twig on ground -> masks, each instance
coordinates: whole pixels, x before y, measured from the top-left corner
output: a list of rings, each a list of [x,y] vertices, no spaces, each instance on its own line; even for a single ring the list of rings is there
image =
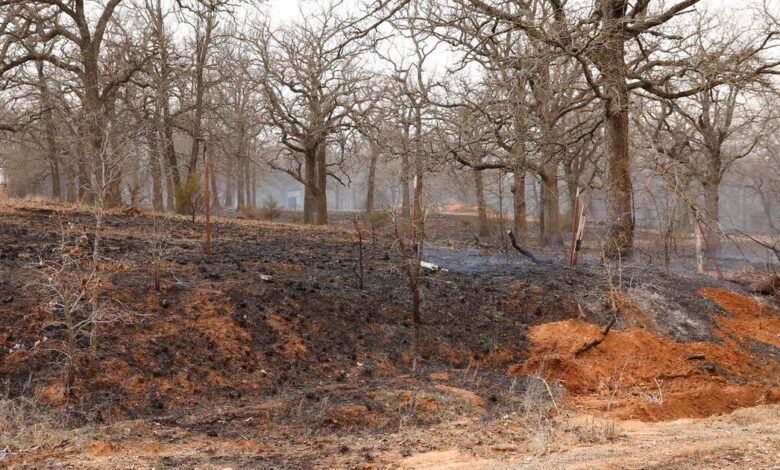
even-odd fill
[[[607,335],[616,321],[616,315],[613,315],[612,319],[602,332],[602,336],[597,339],[585,344],[574,353],[575,357],[576,356],[600,344],[605,340]]]

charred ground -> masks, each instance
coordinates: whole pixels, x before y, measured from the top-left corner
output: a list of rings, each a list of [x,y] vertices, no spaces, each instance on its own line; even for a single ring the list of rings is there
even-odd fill
[[[100,330],[98,367],[80,368],[75,399],[64,400],[62,371],[55,356],[40,345],[58,332],[39,328],[46,315],[36,284],[36,263],[58,245],[60,220],[87,227],[92,224],[92,214],[71,209],[20,205],[0,210],[0,371],[8,398],[29,397],[70,419],[73,425],[111,423],[129,419],[154,420],[173,441],[198,436],[246,440],[260,446],[225,459],[207,456],[190,461],[173,456],[165,465],[315,466],[333,456],[343,462],[372,464],[377,455],[394,447],[374,443],[362,451],[333,439],[290,455],[278,443],[331,435],[370,439],[404,429],[438,428],[464,417],[481,421],[486,429],[501,429],[500,420],[528,405],[528,389],[542,376],[555,390],[550,392],[571,410],[650,421],[707,416],[779,400],[780,324],[772,299],[751,300],[738,285],[703,276],[667,275],[646,266],[613,267],[609,273],[596,264],[569,269],[562,262],[537,267],[515,258],[485,269],[459,269],[457,251],[448,252],[440,240],[431,254],[450,270],[424,273],[424,325],[416,328],[409,318],[410,295],[391,239],[384,233],[365,241],[364,289],[359,289],[356,234],[344,228],[313,229],[294,225],[219,219],[214,228],[214,251],[210,257],[203,254],[202,225],[177,218],[163,219],[171,234],[163,259],[161,292],[154,291],[148,238],[161,222],[150,216],[115,214],[106,217],[105,256],[113,261],[107,277],[112,294],[130,308],[134,315]],[[601,346],[580,355],[574,353],[611,320],[616,300],[619,304],[616,325]],[[408,441],[409,454],[438,448],[446,439]],[[725,391],[730,394],[725,404],[698,405],[703,395]]]

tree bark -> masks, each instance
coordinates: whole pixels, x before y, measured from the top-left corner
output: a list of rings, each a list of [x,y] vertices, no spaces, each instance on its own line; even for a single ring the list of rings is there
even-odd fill
[[[317,181],[317,156],[316,149],[313,150],[309,149],[304,156],[305,160],[304,175],[304,224],[314,224],[314,217],[316,201]]]
[[[410,212],[410,163],[408,154],[405,151],[402,156],[401,165],[401,191],[402,195],[401,208],[402,215],[409,218]]]
[[[160,212],[164,211],[162,188],[162,171],[160,163],[161,148],[159,134],[156,130],[150,133],[149,152],[149,159],[150,171],[152,179],[152,201],[153,211]]]
[[[65,183],[66,195],[67,201],[73,203],[77,202],[78,198],[76,187],[76,175],[72,164],[65,164]]]
[[[565,162],[563,166],[564,172],[564,176],[566,185],[568,202],[568,208],[566,216],[568,220],[574,220],[575,215],[573,214],[579,182],[579,177],[574,167],[574,162]]]
[[[513,207],[514,211],[513,224],[514,233],[518,241],[521,243],[525,242],[527,235],[527,223],[526,219],[527,213],[525,193],[525,180],[526,174],[525,170],[516,169],[513,174],[513,183],[511,191],[513,195]]]
[[[255,202],[252,196],[253,193],[249,161],[249,157],[246,155],[244,155],[243,160],[243,169],[242,173],[244,180],[244,188],[245,192],[244,199],[247,206],[253,209],[255,208]]]
[[[607,118],[607,144],[609,164],[607,179],[607,191],[608,217],[610,224],[606,252],[607,257],[611,259],[626,258],[631,256],[633,248],[634,220],[632,202],[632,184],[630,176],[630,163],[628,149],[628,134],[629,118],[627,109],[619,112],[609,114]]]
[[[102,144],[105,149],[101,151],[100,159],[105,159],[108,170],[107,181],[102,181],[101,184],[106,186],[105,197],[103,204],[105,208],[114,208],[122,206],[122,196],[123,162],[116,152],[120,152],[116,133],[111,131],[111,127],[106,127],[105,131],[101,133],[106,142]],[[104,111],[106,115],[105,126],[116,120],[116,94],[113,93],[103,97],[103,101]]]
[[[246,206],[245,195],[245,182],[244,173],[243,157],[240,153],[237,157],[236,170],[235,176],[237,187],[237,207],[240,211],[240,209]]]
[[[219,196],[219,189],[217,173],[215,168],[210,161],[209,170],[210,175],[211,197],[211,207],[213,211],[217,212],[221,211],[222,207]],[[213,151],[210,153],[213,154]]]
[[[177,193],[181,188],[182,184],[173,139],[173,121],[170,110],[170,77],[171,73],[169,62],[168,39],[165,32],[165,25],[160,1],[158,0],[151,11],[157,44],[160,52],[160,71],[159,82],[156,90],[157,96],[156,109],[159,128],[160,150],[159,154],[167,174],[168,187],[167,192],[167,206],[175,209]]]
[[[202,119],[204,111],[205,83],[205,69],[214,26],[213,12],[209,11],[205,16],[205,31],[201,32],[199,28],[196,35],[195,86],[195,98],[194,119],[192,133],[192,141],[188,171],[188,178],[194,177],[196,171],[198,162],[202,135]],[[204,33],[203,37],[199,36]]]
[[[602,42],[594,55],[604,81],[607,152],[608,168],[606,182],[607,190],[608,236],[604,254],[610,259],[629,258],[633,253],[634,219],[632,200],[633,190],[630,174],[629,133],[629,92],[627,82],[627,66],[625,62],[625,38],[623,30],[623,19],[627,6],[626,0],[601,0],[604,30],[602,34]]]
[[[234,193],[234,186],[235,174],[233,166],[229,164],[225,180],[224,207],[233,209],[234,205],[234,201],[233,197]]]
[[[318,146],[317,159],[317,198],[316,202],[317,218],[317,225],[328,225],[327,194],[327,147],[325,142],[323,142]]]
[[[718,163],[712,163],[712,167],[708,176],[702,183],[704,198],[704,204],[706,235],[713,255],[717,255],[721,249],[720,235],[718,230],[719,214],[719,197],[720,177],[718,159]]]
[[[552,160],[545,163],[540,174],[541,181],[540,188],[540,212],[544,223],[540,225],[540,244],[543,246],[549,246],[558,245],[562,243],[560,228],[559,211],[559,193],[557,169],[557,161]]]
[[[60,165],[55,138],[56,134],[56,130],[53,117],[53,105],[49,91],[47,80],[45,74],[44,63],[41,61],[36,61],[37,66],[38,82],[40,89],[40,102],[44,131],[44,137],[47,157],[49,161],[52,192],[51,193],[52,199],[58,200],[62,200],[62,193],[60,181]]]
[[[423,203],[422,199],[424,191],[423,166],[422,143],[422,111],[419,103],[415,103],[414,113],[415,119],[414,148],[415,152],[414,159],[414,168],[415,172],[412,207],[412,215],[413,241],[416,246],[422,246],[424,234],[423,226],[424,222],[423,215]],[[420,235],[419,239],[417,238],[418,230]]]
[[[366,197],[365,208],[366,213],[370,214],[374,209],[375,178],[379,152],[377,146],[371,143],[369,169],[367,179]]]
[[[475,190],[478,212],[478,224],[479,236],[484,237],[489,235],[489,224],[483,177],[481,170],[473,170],[475,185]]]
[[[50,174],[52,186],[52,191],[51,195],[53,200],[62,200],[61,177],[60,171],[59,160],[56,156],[56,149],[52,157],[50,152]]]
[[[165,205],[167,210],[175,210],[175,184],[172,176],[172,172],[169,164],[167,160],[162,160],[160,163],[162,168],[166,185],[165,198]],[[163,138],[164,138],[164,133],[161,133]]]
[[[256,199],[257,191],[257,174],[256,167],[250,163],[251,173],[251,189],[250,193],[252,205],[253,208],[257,206],[257,197]]]

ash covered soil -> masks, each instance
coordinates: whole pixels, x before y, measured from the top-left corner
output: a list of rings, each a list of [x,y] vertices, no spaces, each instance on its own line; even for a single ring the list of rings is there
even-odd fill
[[[577,466],[565,456],[574,448],[634,446],[643,434],[625,423],[640,423],[652,430],[676,429],[671,420],[707,418],[701,428],[742,425],[737,418],[721,421],[714,417],[761,405],[766,411],[756,414],[755,439],[744,437],[739,449],[754,445],[756,451],[748,454],[728,443],[706,451],[712,467],[740,466],[752,454],[759,467],[780,464],[780,428],[776,403],[780,402],[780,319],[775,299],[749,295],[740,285],[704,276],[664,273],[646,266],[627,266],[609,272],[595,264],[569,269],[562,260],[541,267],[499,254],[432,245],[429,258],[449,270],[425,273],[422,280],[423,325],[416,329],[410,318],[410,295],[397,252],[386,233],[365,240],[363,289],[359,288],[357,236],[345,228],[320,228],[226,219],[214,222],[213,255],[204,255],[201,224],[177,218],[164,218],[172,233],[162,260],[160,293],[153,289],[152,241],[161,223],[145,215],[108,214],[103,250],[108,262],[105,291],[133,312],[127,319],[100,328],[97,365],[79,367],[73,399],[65,400],[62,360],[44,345],[63,331],[41,327],[47,320],[34,264],[50,256],[60,238],[60,220],[88,228],[95,222],[89,212],[21,205],[0,207],[0,375],[6,399],[29,398],[68,425],[41,443],[8,441],[0,452],[0,463],[16,466],[54,464],[72,468],[192,468],[494,468],[501,465]],[[696,453],[680,445],[680,452],[656,456],[653,465],[696,466]],[[601,340],[598,345],[581,352],[582,346]],[[582,415],[609,421],[582,421]],[[615,315],[614,327],[602,334]]]

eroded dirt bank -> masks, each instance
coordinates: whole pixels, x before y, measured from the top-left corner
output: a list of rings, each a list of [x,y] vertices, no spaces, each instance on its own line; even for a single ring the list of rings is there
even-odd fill
[[[37,440],[3,437],[9,448],[3,459],[14,464],[66,458],[73,467],[124,468],[130,463],[159,467],[318,468],[412,466],[418,453],[458,451],[449,460],[487,459],[532,465],[553,457],[568,458],[565,445],[613,448],[648,436],[631,434],[631,424],[581,423],[579,415],[649,422],[718,415],[764,404],[766,429],[777,429],[776,403],[780,401],[780,317],[772,299],[749,296],[739,286],[703,276],[664,275],[643,265],[607,274],[602,267],[529,266],[521,260],[500,261],[498,270],[430,272],[423,277],[424,325],[417,330],[408,318],[409,294],[391,240],[380,234],[376,243],[366,242],[364,288],[358,288],[357,244],[353,233],[339,229],[310,229],[289,225],[217,220],[214,256],[203,255],[199,225],[169,218],[163,223],[171,232],[162,261],[161,291],[153,290],[150,241],[161,222],[145,216],[109,215],[105,244],[107,261],[106,289],[134,313],[124,321],[100,330],[98,366],[79,369],[75,398],[65,401],[63,372],[54,353],[42,346],[62,331],[40,327],[50,319],[36,286],[35,262],[50,255],[59,238],[59,221],[88,226],[91,214],[31,207],[6,207],[0,209],[0,368],[7,399],[32,399],[54,416],[68,416],[67,427]],[[578,354],[583,345],[599,338],[614,316],[614,325],[599,345]],[[745,441],[771,449],[778,442],[756,436]],[[657,462],[693,462],[680,451]],[[671,423],[646,426],[659,432],[684,429]],[[723,458],[734,454],[724,439]],[[719,417],[705,421],[717,429]],[[468,267],[479,254],[469,253]]]

